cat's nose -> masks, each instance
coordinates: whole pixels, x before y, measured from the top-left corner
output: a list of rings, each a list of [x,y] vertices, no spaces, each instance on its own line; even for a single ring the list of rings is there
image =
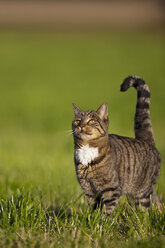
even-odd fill
[[[82,121],[80,124],[81,130],[85,125]]]

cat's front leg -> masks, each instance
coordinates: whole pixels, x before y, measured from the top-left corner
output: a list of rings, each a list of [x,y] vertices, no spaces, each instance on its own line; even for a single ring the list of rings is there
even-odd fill
[[[88,180],[87,178],[80,177],[78,178],[82,189],[83,190],[86,197],[87,197],[88,205],[92,207],[94,209],[95,209],[98,207],[96,206],[100,204],[100,195],[96,193],[95,187],[94,187],[93,183]]]
[[[101,194],[95,194],[93,195],[86,195],[87,197],[88,204],[94,211],[97,207],[101,207],[102,209],[102,201],[100,195]]]
[[[102,203],[104,208],[104,212],[109,215],[111,214],[117,204],[119,200],[121,195],[121,191],[119,187],[108,187],[103,190],[102,189],[101,195]]]

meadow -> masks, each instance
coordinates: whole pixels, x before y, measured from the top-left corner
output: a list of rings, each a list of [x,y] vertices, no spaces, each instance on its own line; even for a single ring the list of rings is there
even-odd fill
[[[73,118],[72,103],[76,103],[81,109],[96,109],[101,103],[108,102],[110,123],[108,132],[134,137],[133,123],[136,101],[136,91],[132,89],[125,93],[120,93],[120,85],[125,77],[129,75],[139,75],[145,79],[151,89],[151,117],[157,146],[162,156],[162,164],[160,177],[156,187],[158,193],[165,204],[165,134],[164,130],[165,122],[165,72],[164,68],[165,60],[165,35],[158,32],[134,33],[130,32],[110,33],[71,33],[0,31],[0,247],[110,247],[114,248],[122,247],[126,248],[139,247],[165,247],[165,209],[160,215],[153,206],[147,211],[137,210],[128,204],[127,199],[123,197],[114,213],[109,217],[103,216],[99,209],[93,212],[88,208],[86,200],[76,179],[73,156],[73,139],[69,132]]]

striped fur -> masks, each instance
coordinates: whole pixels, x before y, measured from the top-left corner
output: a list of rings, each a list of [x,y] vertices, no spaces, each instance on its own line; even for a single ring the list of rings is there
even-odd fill
[[[148,86],[143,79],[140,78],[136,76],[131,77],[131,76],[126,78],[121,86],[121,91],[126,91],[129,87],[133,86],[137,91],[137,101],[135,118],[134,123],[135,137],[138,139],[142,139],[152,143],[154,146],[155,144],[155,140],[153,134],[151,122],[150,117],[150,112],[149,108],[150,102],[150,91]]]
[[[108,108],[107,104],[102,104],[97,111],[86,111],[80,110],[75,104],[73,107],[75,115],[75,119],[72,124],[74,141],[75,161],[76,172],[78,180],[88,200],[88,204],[93,205],[94,210],[100,203],[106,213],[110,214],[113,210],[118,202],[121,195],[126,194],[132,196],[137,206],[140,204],[143,207],[148,208],[150,205],[150,200],[152,197],[152,201],[158,208],[160,212],[162,209],[162,205],[155,191],[154,186],[159,175],[161,160],[160,155],[156,148],[150,118],[149,106],[150,100],[150,92],[148,87],[143,80],[135,76],[126,78],[121,86],[121,91],[125,91],[132,86],[137,90],[138,95],[135,118],[135,138],[130,138],[112,134],[108,135]]]

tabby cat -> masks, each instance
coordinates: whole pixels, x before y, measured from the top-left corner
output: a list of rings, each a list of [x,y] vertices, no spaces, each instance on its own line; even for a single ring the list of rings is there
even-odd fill
[[[125,91],[132,86],[137,90],[137,101],[135,118],[134,122],[135,138],[124,137],[112,134],[108,134],[108,127],[109,123],[108,118],[108,108],[107,104],[103,104],[95,111],[91,110],[87,111],[80,110],[74,103],[73,107],[75,115],[75,119],[72,124],[73,135],[74,139],[74,157],[77,176],[79,182],[87,198],[89,204],[96,208],[99,203],[104,207],[104,211],[108,214],[112,212],[118,202],[121,195],[126,194],[131,196],[134,200],[136,206],[140,205],[146,208],[150,207],[150,199],[156,206],[160,212],[162,209],[162,204],[154,189],[160,171],[161,159],[160,155],[156,148],[150,118],[149,103],[150,105],[150,93],[148,85],[140,77],[134,76],[130,76],[126,78],[121,86],[121,91]]]

